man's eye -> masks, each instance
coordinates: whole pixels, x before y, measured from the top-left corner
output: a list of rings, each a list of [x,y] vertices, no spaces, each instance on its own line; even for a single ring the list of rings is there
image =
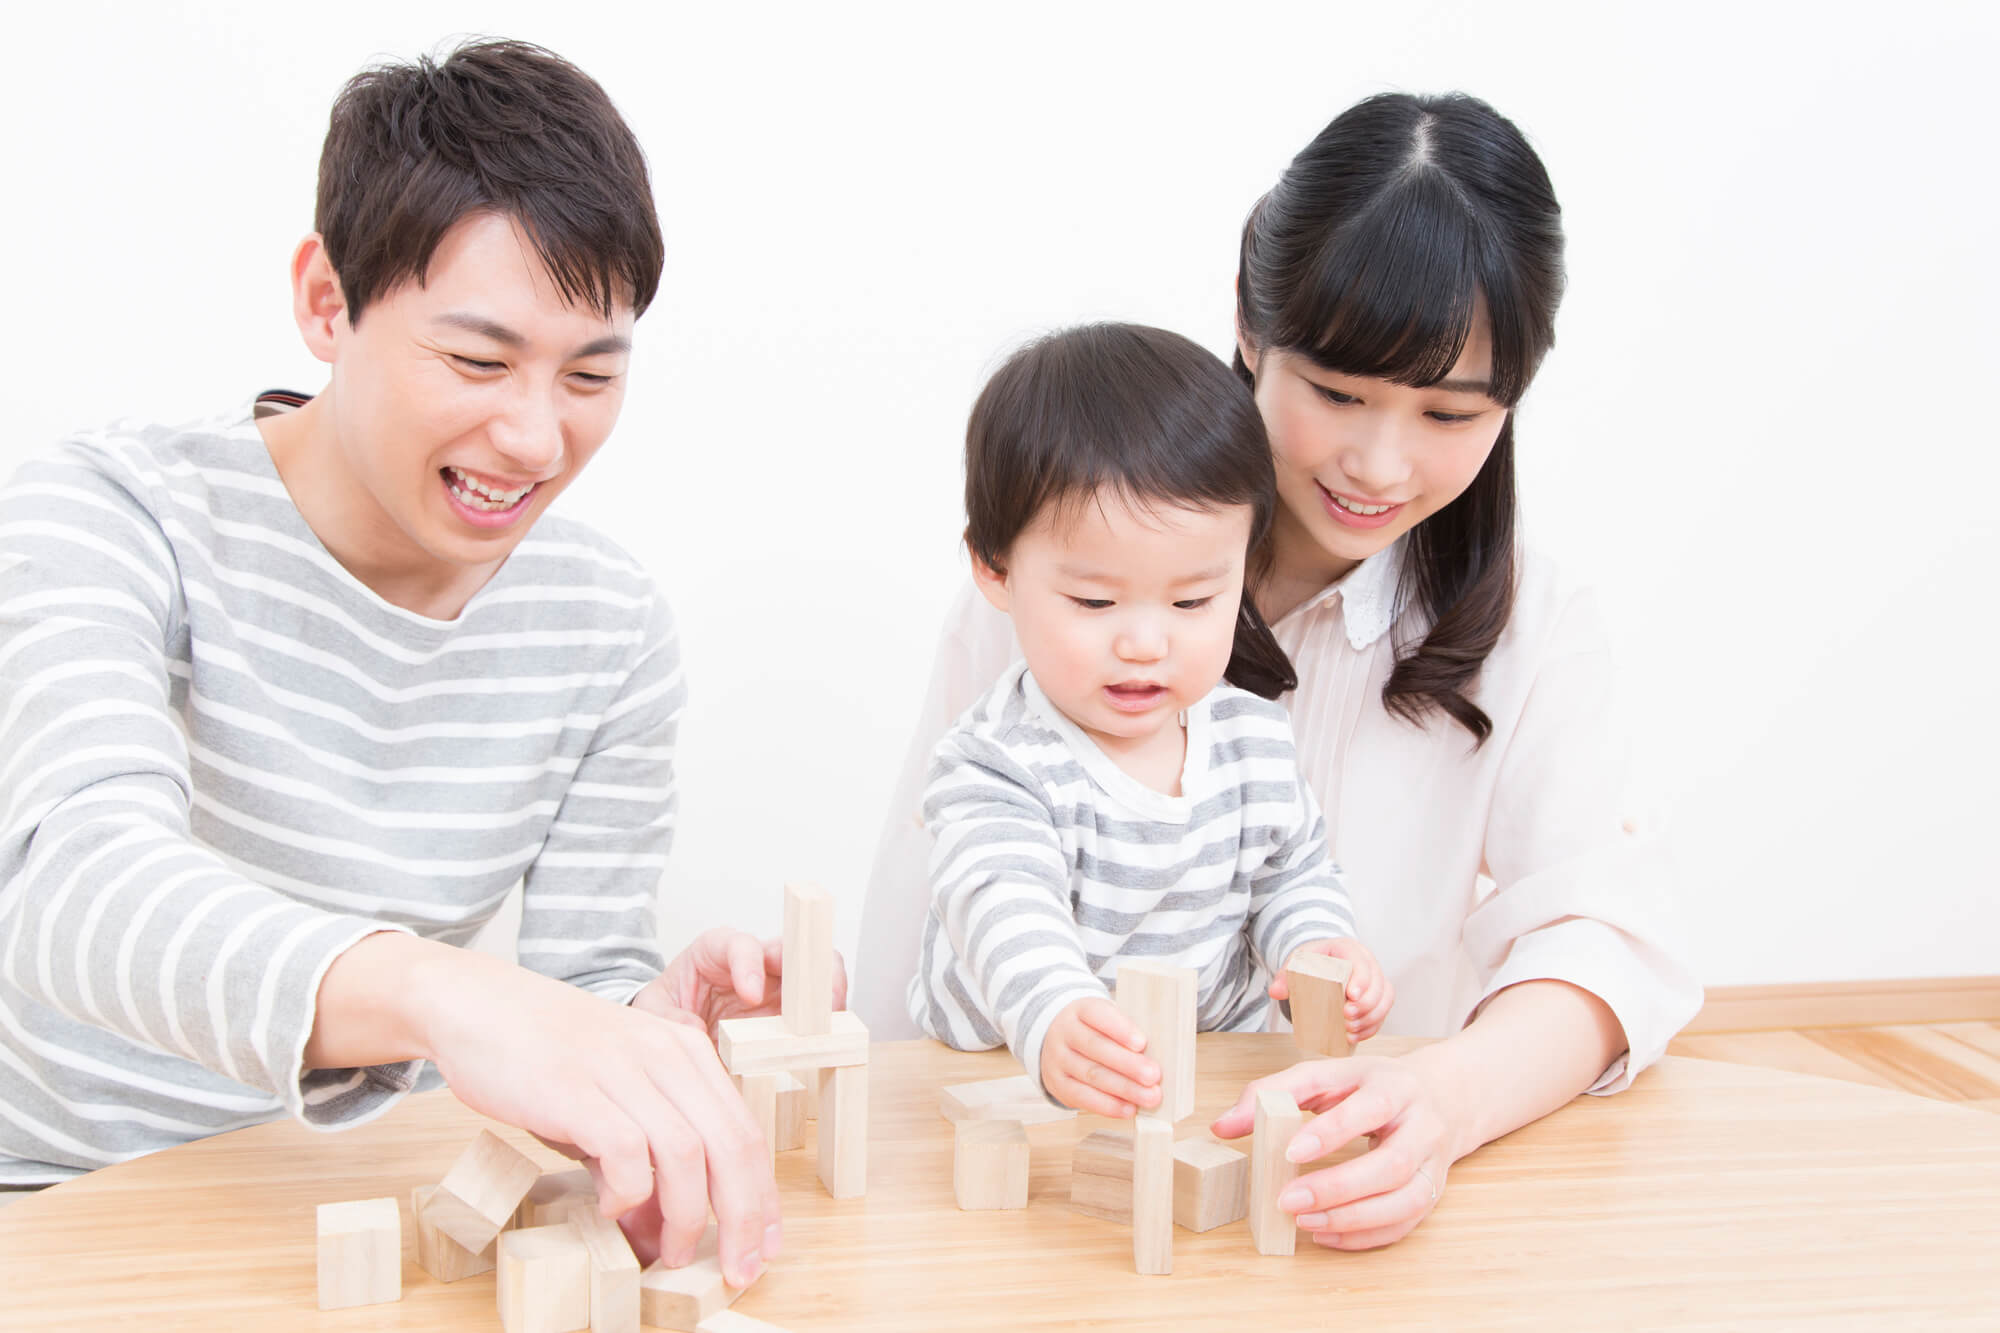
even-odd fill
[[[490,373],[504,369],[504,363],[480,360],[463,356],[453,355],[452,359],[460,365],[482,373]]]
[[[1179,609],[1187,611],[1193,611],[1203,609],[1213,601],[1213,595],[1197,598],[1177,601],[1173,604]]]
[[[1099,610],[1108,608],[1115,604],[1111,600],[1071,597],[1072,602],[1082,608],[1090,610]]]
[[[575,372],[573,377],[583,383],[584,386],[592,389],[601,388],[614,382],[615,376],[590,373],[586,372]]]

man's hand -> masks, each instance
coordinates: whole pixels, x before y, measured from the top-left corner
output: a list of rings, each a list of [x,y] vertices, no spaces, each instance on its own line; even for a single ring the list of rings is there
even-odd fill
[[[1159,1065],[1142,1054],[1147,1038],[1115,1004],[1104,998],[1086,998],[1067,1005],[1048,1028],[1040,1056],[1042,1082],[1048,1093],[1067,1107],[1115,1118],[1130,1118],[1139,1109],[1157,1106],[1161,1098]]]

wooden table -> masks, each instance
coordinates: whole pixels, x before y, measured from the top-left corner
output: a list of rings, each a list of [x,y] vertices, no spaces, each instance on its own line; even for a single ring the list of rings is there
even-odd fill
[[[1349,1255],[1303,1243],[1293,1258],[1257,1256],[1241,1222],[1199,1236],[1176,1229],[1173,1277],[1134,1275],[1128,1229],[1068,1211],[1068,1149],[1097,1119],[1032,1126],[1033,1178],[1026,1211],[959,1213],[952,1200],[950,1127],[935,1113],[939,1086],[1014,1072],[1005,1054],[967,1055],[912,1041],[873,1050],[870,1190],[866,1198],[834,1202],[818,1187],[811,1148],[779,1156],[787,1252],[735,1308],[794,1330],[1141,1329],[1644,1328],[2000,1328],[2000,1117],[1873,1088],[1742,1066],[1670,1057],[1615,1099],[1585,1098],[1459,1163],[1437,1213],[1410,1238],[1385,1250]],[[498,1329],[491,1275],[442,1286],[407,1259],[401,1303],[324,1313],[314,1307],[314,1204],[408,1192],[439,1177],[483,1122],[443,1092],[413,1099],[382,1122],[331,1136],[273,1122],[109,1168],[0,1210],[0,1328],[200,1330]],[[1201,1038],[1198,1113],[1180,1132],[1195,1133],[1253,1077],[1286,1066],[1295,1052],[1283,1036],[1213,1035]],[[510,1129],[505,1135],[555,1166],[556,1158]]]

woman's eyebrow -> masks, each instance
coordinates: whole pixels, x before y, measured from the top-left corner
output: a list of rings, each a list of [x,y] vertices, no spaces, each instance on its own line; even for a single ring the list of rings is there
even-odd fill
[[[1478,379],[1443,379],[1427,387],[1438,389],[1447,392],[1476,394],[1491,396],[1491,380]]]

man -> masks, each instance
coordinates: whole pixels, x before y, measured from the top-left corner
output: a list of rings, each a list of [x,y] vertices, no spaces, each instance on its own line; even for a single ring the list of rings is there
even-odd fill
[[[684,695],[672,620],[645,572],[589,528],[544,513],[610,434],[623,398],[633,326],[656,293],[663,251],[643,155],[601,87],[552,53],[514,42],[477,42],[443,59],[364,71],[338,97],[323,151],[315,226],[291,264],[295,321],[330,378],[318,396],[274,393],[189,427],[131,423],[75,439],[20,471],[0,507],[0,1185],[38,1184],[286,1112],[324,1129],[361,1123],[409,1093],[428,1059],[468,1105],[585,1156],[642,1254],[686,1262],[714,1202],[727,1276],[744,1284],[779,1247],[777,1197],[767,1157],[704,1029],[721,1016],[775,1009],[778,945],[714,930],[663,969],[652,902],[675,814],[674,741]],[[460,948],[525,878],[519,966]]]

